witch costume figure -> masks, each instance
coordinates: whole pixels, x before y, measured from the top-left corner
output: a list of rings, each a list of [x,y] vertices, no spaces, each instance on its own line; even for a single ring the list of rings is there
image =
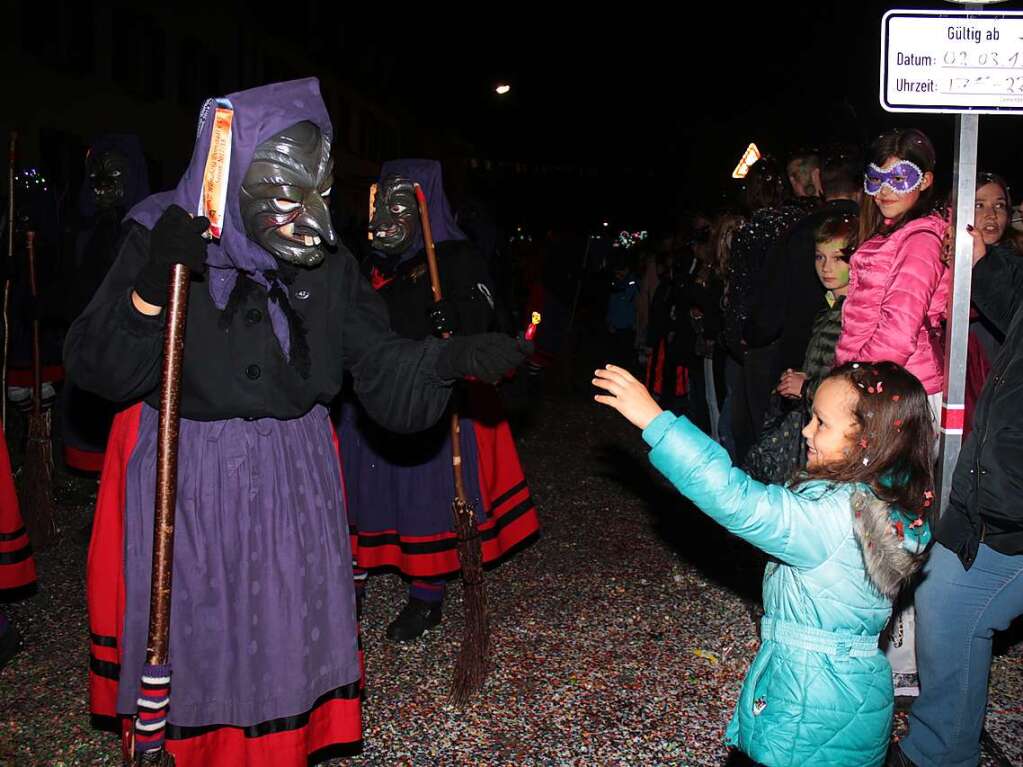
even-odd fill
[[[98,289],[117,257],[123,236],[122,223],[126,212],[149,195],[148,172],[141,144],[137,136],[129,134],[104,134],[96,138],[90,146],[86,162],[86,176],[83,181],[78,200],[79,224],[74,247],[74,279],[69,281],[67,303],[70,321],[81,314]],[[101,471],[106,441],[113,418],[117,411],[116,405],[82,389],[71,380],[64,382],[62,420],[65,465],[79,471],[92,473]]]
[[[36,569],[32,547],[20,511],[14,484],[5,436],[0,427],[0,602],[23,595],[36,581]],[[0,670],[5,666],[21,647],[21,636],[0,608]],[[14,683],[10,679],[4,683]]]
[[[524,358],[526,344],[500,335],[408,341],[389,330],[385,305],[359,272],[353,256],[337,243],[326,204],[332,181],[332,127],[315,78],[262,86],[227,96],[233,111],[225,221],[217,244],[202,237],[209,222],[191,215],[197,208],[214,123],[205,107],[191,163],[175,190],[147,198],[129,213],[130,224],[119,257],[88,307],[71,328],[66,348],[68,366],[78,385],[126,406],[114,420],[106,454],[88,563],[88,599],[91,636],[90,691],[93,714],[121,718],[123,732],[129,732],[145,656],[149,606],[163,318],[171,264],[182,263],[193,271],[184,344],[169,652],[172,676],[166,747],[181,765],[248,765],[301,766],[361,737],[360,698],[361,677],[350,550],[339,457],[326,405],[337,395],[346,369],[367,412],[396,433],[430,428],[445,411],[454,380],[470,375],[493,381]]]
[[[460,570],[451,506],[455,494],[448,418],[429,431],[405,437],[390,434],[368,418],[360,402],[346,401],[338,430],[346,477],[353,479],[347,491],[359,598],[364,590],[367,570],[382,568],[395,570],[410,580],[409,600],[386,630],[389,639],[409,642],[440,623],[446,580]],[[495,318],[493,292],[484,261],[457,226],[444,193],[439,162],[407,159],[383,163],[371,224],[373,251],[363,265],[387,306],[391,327],[402,337],[418,340],[453,333],[455,338],[489,330]],[[462,466],[468,498],[476,511],[484,563],[492,563],[537,534],[540,525],[518,455],[494,387],[481,381],[466,384],[457,404],[461,418]],[[436,250],[444,300],[434,304],[414,185],[423,188]]]

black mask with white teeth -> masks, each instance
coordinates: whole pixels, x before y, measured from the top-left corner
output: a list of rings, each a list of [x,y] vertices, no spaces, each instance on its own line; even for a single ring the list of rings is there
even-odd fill
[[[375,210],[369,227],[373,234],[373,249],[389,255],[402,254],[416,243],[421,229],[419,208],[416,198],[413,181],[402,176],[392,175],[381,179],[375,203]]]
[[[88,157],[86,168],[89,187],[97,210],[111,210],[124,206],[125,202],[128,167],[128,160],[123,154],[115,150],[107,150]]]
[[[329,143],[315,124],[305,121],[296,124],[265,141],[257,147],[240,189],[240,212],[248,237],[280,260],[305,267],[318,266],[326,256],[326,248],[334,246],[337,241],[328,209],[330,188],[333,181],[333,165]]]

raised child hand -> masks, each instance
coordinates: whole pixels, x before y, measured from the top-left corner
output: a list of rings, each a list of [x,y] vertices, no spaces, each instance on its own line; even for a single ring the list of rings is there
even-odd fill
[[[609,394],[595,395],[594,399],[598,402],[614,408],[633,424],[641,429],[645,429],[651,421],[663,412],[643,385],[625,369],[609,364],[605,369],[597,369],[592,384]]]

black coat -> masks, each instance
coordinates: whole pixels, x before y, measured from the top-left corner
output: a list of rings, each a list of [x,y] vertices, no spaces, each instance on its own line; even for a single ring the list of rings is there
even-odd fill
[[[493,289],[483,258],[469,241],[450,240],[437,243],[436,250],[443,297],[456,305],[460,323],[458,333],[464,335],[483,333],[490,330],[494,320]],[[398,265],[378,291],[387,306],[392,329],[401,336],[413,339],[426,338],[433,332],[426,314],[434,301],[427,267],[425,251],[420,251],[416,256]],[[371,256],[366,262],[371,265],[374,260]]]
[[[972,300],[983,313],[1006,337],[976,406],[973,430],[965,442],[954,473],[950,501],[937,526],[936,540],[959,556],[965,567],[971,567],[981,542],[1006,555],[1023,554],[1023,409],[1019,406],[1023,398],[1023,264],[1017,257],[993,249],[973,270]]]
[[[750,312],[745,331],[747,341],[751,347],[763,347],[775,341],[779,342],[779,364],[781,369],[800,369],[813,327],[825,293],[815,269],[816,231],[825,220],[834,216],[858,214],[858,204],[847,200],[836,200],[827,203],[798,222],[775,245],[769,254],[764,268],[755,282]]]
[[[728,268],[729,272],[729,302],[724,315],[724,339],[731,354],[740,360],[744,353],[748,320],[755,309],[759,281],[771,250],[783,235],[805,215],[814,203],[808,198],[800,198],[778,208],[762,208],[753,213],[749,219],[734,235]]]
[[[270,325],[265,291],[243,277],[239,279],[241,301],[233,313],[216,309],[204,280],[193,280],[190,291],[183,368],[181,415],[193,420],[222,420],[236,417],[289,419],[302,416],[317,403],[328,404],[339,391],[346,370],[352,374],[355,392],[372,417],[393,432],[414,432],[434,424],[446,407],[453,382],[440,379],[435,371],[441,340],[410,341],[390,330],[385,304],[362,275],[354,258],[342,246],[315,269],[291,269],[289,290],[292,305],[305,327],[311,365],[306,378],[285,358]],[[77,385],[113,402],[144,401],[158,408],[164,316],[144,316],[133,307],[131,296],[135,279],[148,258],[150,231],[134,223],[129,229],[117,260],[83,314],[72,325],[65,347],[65,363]]]

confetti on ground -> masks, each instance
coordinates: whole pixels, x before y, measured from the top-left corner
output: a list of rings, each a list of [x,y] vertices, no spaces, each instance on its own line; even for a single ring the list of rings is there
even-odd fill
[[[516,432],[545,530],[541,539],[489,573],[487,588],[493,613],[494,667],[482,699],[460,711],[445,700],[462,624],[460,586],[453,586],[442,626],[414,645],[395,645],[384,638],[384,628],[405,600],[404,584],[393,574],[370,579],[363,623],[368,682],[364,711],[364,748],[360,756],[328,764],[373,767],[400,765],[544,765],[722,765],[728,759],[722,736],[745,671],[756,650],[760,563],[744,546],[685,505],[649,472],[639,436],[618,418],[591,405],[584,396],[545,398]],[[40,556],[41,588],[35,596],[8,608],[26,638],[26,648],[0,675],[0,765],[119,765],[116,738],[90,728],[86,697],[88,638],[84,601],[85,544],[75,532],[86,523],[90,484],[66,480],[62,489],[63,541]],[[988,730],[1014,765],[1023,765],[1023,644],[1004,644],[993,666]],[[997,764],[986,754],[982,765]]]

